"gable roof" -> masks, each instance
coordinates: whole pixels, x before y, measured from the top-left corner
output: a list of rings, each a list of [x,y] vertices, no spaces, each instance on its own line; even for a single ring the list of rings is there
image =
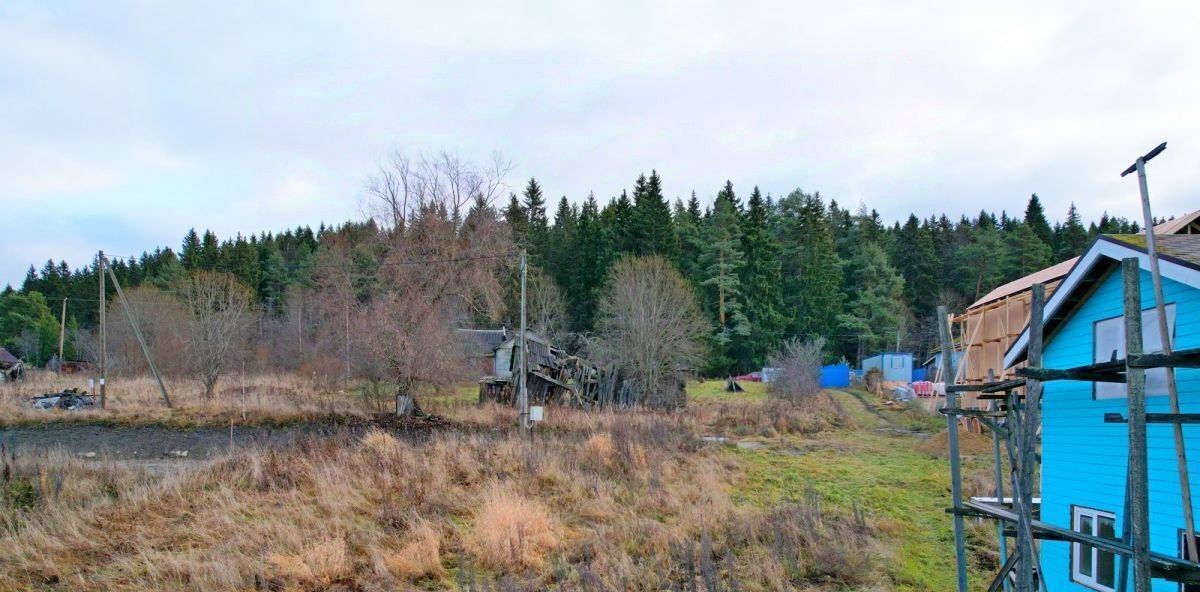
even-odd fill
[[[1049,338],[1070,314],[1087,296],[1091,287],[1124,258],[1134,257],[1139,259],[1141,269],[1149,269],[1149,258],[1145,244],[1145,235],[1103,235],[1097,238],[1082,256],[1046,303],[1043,316],[1045,337]],[[1193,287],[1200,288],[1200,235],[1179,234],[1175,235],[1156,235],[1161,272],[1163,276]],[[1004,357],[1004,367],[1010,367],[1025,360],[1029,337],[1028,324]]]
[[[1200,209],[1182,216],[1164,222],[1155,226],[1155,234],[1200,234]]]
[[[19,363],[20,361],[19,359],[2,347],[0,347],[0,364],[11,365]]]
[[[1079,258],[1075,257],[999,286],[969,306],[968,310],[973,309],[1008,296],[1027,290],[1035,283],[1047,283],[1067,275]]]

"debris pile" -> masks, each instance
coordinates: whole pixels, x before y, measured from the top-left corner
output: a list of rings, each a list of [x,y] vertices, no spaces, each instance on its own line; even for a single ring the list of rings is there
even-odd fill
[[[31,398],[31,406],[35,409],[61,409],[71,411],[95,407],[96,403],[96,397],[82,390],[71,388],[58,393],[51,393]]]

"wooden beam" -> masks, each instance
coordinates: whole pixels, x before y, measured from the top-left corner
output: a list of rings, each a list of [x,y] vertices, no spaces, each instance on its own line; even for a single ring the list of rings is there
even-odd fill
[[[1145,372],[1143,368],[1129,367],[1127,371],[1127,395],[1129,416],[1127,489],[1130,497],[1128,502],[1132,535],[1131,540],[1133,567],[1134,592],[1150,592],[1151,576],[1149,531],[1147,449],[1144,384]],[[1127,352],[1130,357],[1142,354],[1142,322],[1140,286],[1140,264],[1137,258],[1126,258],[1121,262],[1124,300],[1125,343]]]
[[[941,346],[943,375],[947,386],[946,403],[949,410],[957,410],[958,401],[956,392],[950,389],[957,376],[954,365],[954,351],[948,310],[944,305],[937,308]],[[962,502],[959,443],[958,438],[958,418],[954,415],[947,415],[948,451],[950,459],[952,504],[956,511],[962,511]],[[956,513],[953,518],[957,587],[958,592],[967,592],[967,567],[964,524],[963,517]]]

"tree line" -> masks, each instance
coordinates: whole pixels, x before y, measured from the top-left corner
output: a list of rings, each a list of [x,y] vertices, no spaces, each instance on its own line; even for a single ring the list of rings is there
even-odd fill
[[[788,339],[823,340],[826,360],[857,360],[880,350],[902,349],[922,355],[936,348],[935,308],[942,303],[958,311],[999,285],[1077,255],[1100,233],[1138,233],[1138,223],[1106,215],[1085,225],[1073,203],[1063,218],[1052,223],[1035,193],[1019,215],[981,211],[976,216],[916,215],[889,224],[863,203],[852,209],[800,188],[780,197],[726,183],[708,201],[696,194],[668,201],[657,170],[638,177],[630,189],[601,203],[593,194],[575,202],[562,195],[551,213],[541,183],[530,178],[520,192],[500,193],[507,168],[498,160],[483,168],[443,153],[433,158],[397,156],[368,183],[372,213],[366,220],[220,239],[213,231],[188,230],[177,249],[164,246],[135,257],[114,257],[110,262],[120,282],[139,305],[180,320],[158,340],[182,334],[195,312],[163,300],[201,272],[231,276],[251,300],[243,350],[256,368],[291,370],[319,368],[333,376],[383,375],[415,377],[412,387],[450,369],[451,361],[422,340],[453,341],[453,327],[514,327],[519,323],[517,253],[524,249],[529,259],[530,324],[570,349],[585,349],[599,328],[614,265],[631,256],[656,256],[667,262],[690,287],[703,320],[694,370],[712,377],[758,369]],[[57,351],[59,305],[67,299],[67,358],[85,359],[94,354],[98,282],[96,261],[77,268],[49,260],[40,270],[31,266],[21,287],[0,293],[0,344],[38,365]],[[121,312],[111,312],[110,323],[123,323]],[[126,358],[131,369],[139,367],[132,351]]]

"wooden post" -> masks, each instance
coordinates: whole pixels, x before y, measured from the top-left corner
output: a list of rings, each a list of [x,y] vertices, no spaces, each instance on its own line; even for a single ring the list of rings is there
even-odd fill
[[[526,283],[527,267],[526,252],[522,250],[520,263],[521,285],[521,303],[520,307],[521,323],[519,344],[520,356],[520,369],[518,398],[520,430],[524,436],[530,433],[528,418],[529,406],[527,383],[527,376],[528,372],[527,357],[528,350],[526,330]]]
[[[1170,356],[1173,350],[1166,312],[1152,216],[1145,170],[1146,157],[1139,157],[1133,167],[1137,173],[1146,234],[1147,248],[1154,297],[1163,354]],[[1173,423],[1173,431],[1180,488],[1182,509],[1185,525],[1185,543],[1190,557],[1194,558],[1198,557],[1190,485],[1190,478],[1187,467],[1186,450],[1183,428],[1180,423]],[[1178,391],[1174,367],[1165,367],[1166,382],[1171,413],[1178,414],[1180,410]],[[1157,151],[1165,148],[1165,142]]]
[[[951,470],[951,486],[952,504],[955,511],[953,521],[957,575],[957,592],[967,592],[967,570],[964,525],[963,521],[959,443],[958,434],[957,393],[951,389],[954,375],[953,348],[948,310],[945,305],[937,308],[942,355],[942,366],[945,370],[946,382],[946,398],[948,441]]]
[[[1147,449],[1145,403],[1145,370],[1140,368],[1126,366],[1127,399],[1129,416],[1128,489],[1128,505],[1130,514],[1134,588],[1134,592],[1150,592],[1151,572],[1149,538]],[[1140,266],[1137,258],[1122,259],[1126,360],[1143,352],[1140,282]]]
[[[1017,486],[1014,490],[1014,505],[1018,515],[1018,541],[1021,557],[1017,572],[1018,591],[1031,592],[1036,589],[1034,578],[1034,570],[1037,554],[1032,529],[1032,505],[1038,441],[1037,431],[1040,426],[1040,409],[1042,388],[1041,381],[1031,378],[1026,384],[1024,416],[1021,420],[1019,447],[1020,466],[1018,472]],[[1042,368],[1043,331],[1045,294],[1044,284],[1035,283],[1031,290],[1030,337],[1028,351],[1028,365],[1033,368]]]
[[[59,363],[58,368],[58,372],[61,373],[64,359],[65,326],[65,318],[67,303],[67,298],[64,297],[62,301],[62,305],[60,321],[60,331],[58,353],[58,357]]]
[[[99,296],[99,318],[100,340],[100,360],[99,401],[101,410],[106,408],[106,372],[107,368],[106,345],[106,281],[105,274],[106,266],[104,253],[101,249],[98,254]]]
[[[992,430],[995,491],[998,505],[1003,505],[1004,495],[1002,462],[1000,440],[1000,434],[994,429]],[[1004,533],[1004,522],[997,521],[997,527],[998,547],[1001,560],[1006,563],[1008,558],[1007,539]],[[1000,406],[998,400],[993,400],[989,406],[990,411],[997,412]],[[1004,578],[1003,586],[1006,591],[1010,588],[1008,578]]]

